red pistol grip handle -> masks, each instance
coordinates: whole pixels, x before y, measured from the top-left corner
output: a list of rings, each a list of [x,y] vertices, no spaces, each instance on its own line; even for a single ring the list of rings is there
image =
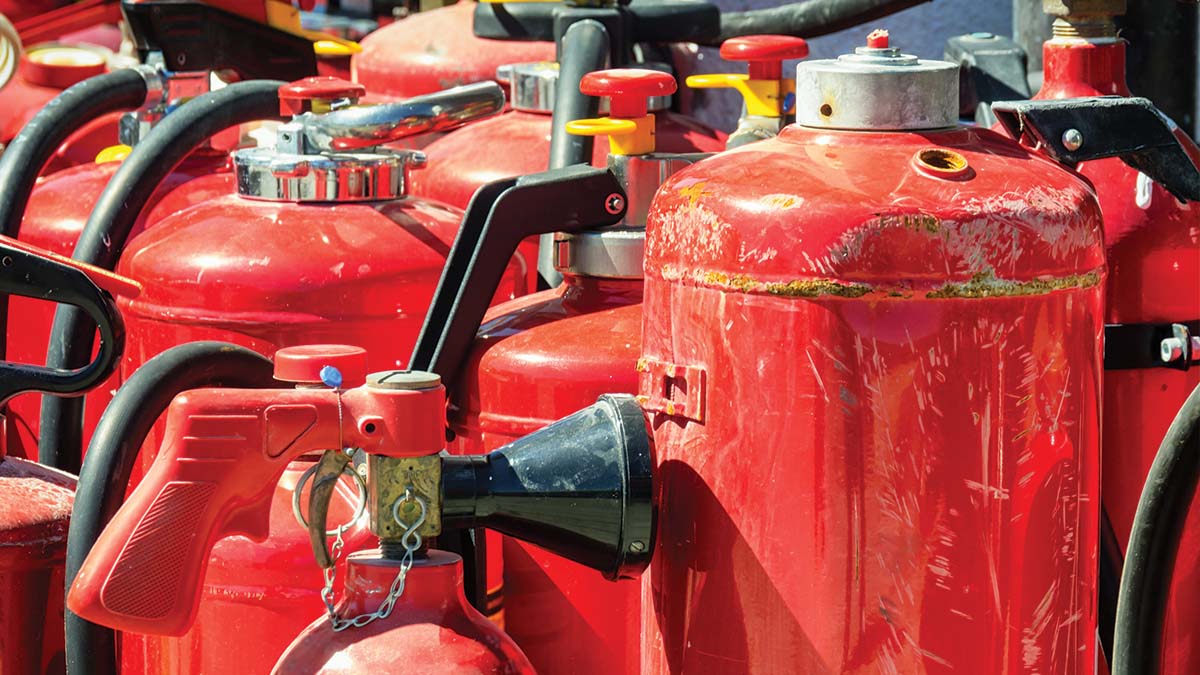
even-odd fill
[[[338,400],[332,390],[254,390],[202,389],[180,395],[169,406],[164,446],[148,474],[104,530],[82,566],[68,595],[69,608],[85,619],[123,631],[165,635],[182,635],[195,621],[205,571],[214,545],[221,538],[238,533],[262,541],[268,534],[271,497],[287,463],[302,454],[338,447]],[[361,440],[350,434],[345,441]]]

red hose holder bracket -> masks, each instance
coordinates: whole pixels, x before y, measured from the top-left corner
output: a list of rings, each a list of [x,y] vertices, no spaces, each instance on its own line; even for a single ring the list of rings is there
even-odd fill
[[[663,413],[669,416],[680,417],[702,423],[705,419],[706,397],[706,370],[697,366],[684,366],[643,357],[637,364],[639,375],[639,391],[655,393],[636,397],[639,404],[647,411]]]

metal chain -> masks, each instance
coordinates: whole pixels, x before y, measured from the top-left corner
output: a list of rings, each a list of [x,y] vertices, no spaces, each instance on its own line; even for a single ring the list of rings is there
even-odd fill
[[[418,531],[425,521],[427,513],[427,504],[422,498],[414,494],[412,487],[407,486],[403,497],[397,500],[393,506],[393,518],[405,530],[400,540],[405,552],[400,562],[399,569],[383,602],[374,612],[363,614],[347,619],[338,616],[335,606],[334,591],[334,582],[336,578],[336,566],[344,545],[341,529],[337,532],[331,551],[334,564],[330,568],[323,570],[325,582],[321,595],[334,632],[339,632],[351,627],[362,627],[378,619],[384,619],[390,616],[398,599],[402,596],[405,589],[407,574],[413,565],[415,553],[421,548],[422,539]],[[421,510],[417,519],[411,526],[399,516],[401,505],[411,502],[416,503]]]

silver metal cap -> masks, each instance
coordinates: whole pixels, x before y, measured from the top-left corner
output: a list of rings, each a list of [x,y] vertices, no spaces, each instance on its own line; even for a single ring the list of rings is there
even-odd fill
[[[136,146],[162,118],[192,98],[212,91],[212,74],[208,71],[186,72],[170,72],[142,67],[143,76],[146,80],[148,93],[146,103],[140,109],[123,114],[118,121],[118,140],[124,145]]]
[[[406,169],[425,164],[425,154],[416,151],[376,149],[370,152],[354,152],[311,154],[294,154],[263,147],[239,150],[233,153],[238,195],[253,199],[296,202],[351,202],[396,199],[406,194]]]
[[[556,89],[559,72],[559,63],[544,61],[507,64],[497,68],[496,80],[509,83],[511,105],[515,110],[549,114],[553,112],[556,95]],[[649,98],[649,110],[653,112],[669,109],[672,102],[671,96],[659,96]],[[670,65],[664,63],[639,64],[639,67],[671,73]],[[601,114],[608,114],[608,98],[603,98],[599,109]]]
[[[617,225],[586,232],[574,233],[556,233],[555,238],[554,257],[556,269],[565,274],[616,279],[642,279],[646,221],[653,198],[658,189],[670,176],[708,155],[704,153],[679,154],[653,153],[642,155],[609,155],[608,165],[624,189],[628,202],[625,218]]]
[[[859,47],[855,54],[842,56],[835,60],[802,61],[797,67],[796,118],[799,124],[810,127],[853,130],[916,130],[955,127],[958,122],[958,65],[943,61],[923,60],[892,47]]]

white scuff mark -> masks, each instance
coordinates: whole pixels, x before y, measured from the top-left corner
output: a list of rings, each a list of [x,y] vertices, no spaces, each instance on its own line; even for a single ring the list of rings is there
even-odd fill
[[[338,263],[334,265],[329,268],[332,273],[339,278],[341,278],[343,269],[346,263],[344,261]]]
[[[257,259],[252,259],[247,262],[248,267],[262,266],[266,266],[270,263],[271,259],[269,256],[265,256]]]
[[[811,354],[811,350],[806,348],[805,352],[814,376],[816,382],[821,391],[823,398],[826,403],[831,402],[822,379]]]

